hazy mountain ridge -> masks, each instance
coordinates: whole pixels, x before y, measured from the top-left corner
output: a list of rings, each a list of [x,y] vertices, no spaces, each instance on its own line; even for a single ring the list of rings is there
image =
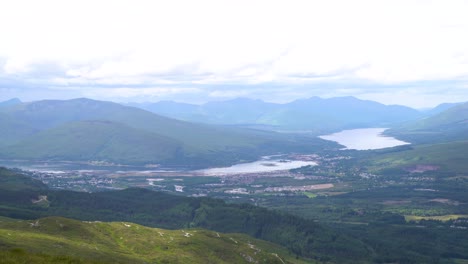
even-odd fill
[[[421,116],[421,112],[408,107],[397,105],[384,105],[373,101],[363,100],[352,97],[340,97],[325,99],[317,97],[302,99],[283,104],[269,103],[259,100],[244,98],[239,98],[231,100],[218,102],[210,102],[200,105],[196,105],[166,101],[156,103],[140,104],[131,104],[156,113],[183,120],[219,124],[236,124],[240,125],[251,124],[275,126],[277,130],[309,130],[313,132],[320,133],[349,128],[372,126],[383,126],[417,118]]]
[[[387,132],[390,135],[394,135],[404,140],[407,140],[413,143],[432,144],[442,142],[461,141],[468,140],[468,102],[466,103],[458,104],[438,113],[437,114],[414,121],[405,123],[392,129]]]
[[[225,165],[247,160],[254,160],[260,156],[280,152],[285,150],[304,151],[333,144],[311,137],[300,139],[301,135],[287,135],[257,130],[201,124],[181,121],[165,117],[140,109],[109,102],[97,101],[83,98],[70,100],[49,100],[19,104],[0,110],[1,129],[0,148],[0,157],[5,159],[14,158],[48,160],[79,160],[86,161],[100,159],[111,162],[148,164],[161,163],[171,165],[196,166],[201,167],[211,165]]]
[[[150,164],[168,160],[173,158],[177,151],[182,147],[181,143],[166,137],[133,128],[123,124],[109,121],[87,120],[67,123],[38,133],[14,145],[4,148],[3,155],[8,156],[13,156],[20,159],[38,159],[79,161],[88,160],[107,160],[118,163],[145,163]]]
[[[429,109],[428,109],[425,111],[423,111],[425,115],[430,116],[440,113],[458,105],[463,104],[463,102],[459,102],[461,103],[444,103],[440,104],[433,108]]]
[[[22,103],[20,99],[16,98],[14,98],[4,101],[0,102],[0,108],[5,107],[9,107],[15,105],[20,104]]]

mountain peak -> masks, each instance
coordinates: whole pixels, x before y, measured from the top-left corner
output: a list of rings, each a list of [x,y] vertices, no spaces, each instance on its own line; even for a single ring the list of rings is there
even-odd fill
[[[3,106],[9,106],[19,104],[23,103],[22,102],[20,99],[16,98],[11,98],[13,99],[5,100],[7,101],[0,102],[0,107]]]

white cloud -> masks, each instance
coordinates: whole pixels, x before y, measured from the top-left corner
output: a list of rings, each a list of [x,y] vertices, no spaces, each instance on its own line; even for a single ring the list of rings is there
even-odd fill
[[[177,94],[184,93],[196,93],[201,91],[196,88],[184,88],[179,87],[175,88],[169,87],[156,87],[134,88],[127,88],[97,88],[84,92],[85,96],[93,97],[106,98],[120,98],[145,97],[157,97]]]
[[[37,70],[36,63],[56,63],[63,71],[54,76],[45,76],[43,81],[59,85],[117,85],[142,84],[153,86],[171,83],[185,86],[191,83],[206,84],[242,83],[247,84],[278,83],[295,85],[305,83],[360,81],[381,84],[395,84],[425,80],[452,80],[468,78],[468,9],[468,1],[459,0],[447,1],[373,1],[369,0],[293,1],[218,1],[212,0],[188,1],[152,1],[138,0],[100,1],[19,0],[0,2],[0,57],[4,58],[3,71],[6,76],[22,76],[26,79]],[[145,95],[148,90],[141,89],[139,95]]]

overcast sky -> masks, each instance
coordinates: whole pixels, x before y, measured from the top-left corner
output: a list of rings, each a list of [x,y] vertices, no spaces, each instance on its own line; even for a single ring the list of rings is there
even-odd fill
[[[408,1],[349,0],[297,1],[240,1],[203,0],[189,1],[92,1],[6,0],[0,2],[0,100],[18,97],[24,101],[84,97],[122,102],[172,100],[197,103],[241,97],[256,98],[273,102],[285,102],[300,98],[346,96],[350,95],[389,104],[401,104],[419,108],[434,106],[443,102],[468,101],[468,1]]]

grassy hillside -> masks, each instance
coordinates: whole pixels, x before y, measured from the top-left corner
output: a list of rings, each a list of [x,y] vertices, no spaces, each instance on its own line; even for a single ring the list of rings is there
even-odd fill
[[[27,190],[43,190],[47,189],[47,186],[41,182],[33,179],[20,173],[1,167],[0,168],[0,190],[10,191]]]
[[[105,120],[125,124],[131,127],[169,137],[176,138],[189,146],[204,146],[207,148],[234,145],[237,140],[244,139],[241,135],[219,128],[179,121],[161,116],[139,109],[125,106],[110,102],[98,101],[83,98],[63,101],[57,100],[47,100],[21,104],[9,108],[3,111],[3,113],[13,119],[26,123],[39,130],[49,129],[64,124],[75,121],[90,120]]]
[[[107,223],[103,222],[84,222],[58,217],[50,217],[29,221],[0,221],[0,249],[6,250],[16,248],[35,254],[45,253],[51,256],[59,256],[86,261],[95,261],[101,263],[237,263],[306,263],[290,256],[285,249],[267,242],[254,239],[245,235],[237,234],[227,234],[198,229],[170,230],[146,227],[132,223],[120,222]]]
[[[75,160],[86,161],[97,159],[127,164],[140,163],[162,163],[166,165],[176,165],[202,167],[233,164],[237,162],[257,159],[261,155],[275,154],[279,152],[309,152],[321,149],[325,146],[332,146],[336,144],[319,139],[302,135],[288,135],[265,131],[189,123],[160,116],[143,110],[114,103],[97,101],[86,99],[75,99],[66,101],[42,101],[20,104],[0,110],[0,128],[0,157],[8,159]]]
[[[128,223],[115,223],[124,230],[130,230],[125,224],[133,226],[130,222],[161,228],[187,231],[194,228],[200,228],[212,230],[206,232],[241,233],[282,245],[295,256],[304,256],[313,260],[330,263],[453,263],[451,258],[468,259],[465,248],[468,244],[466,230],[452,228],[448,226],[440,227],[438,223],[433,223],[434,228],[406,224],[403,217],[392,213],[376,214],[370,201],[374,201],[378,207],[384,206],[381,202],[399,197],[401,199],[420,198],[427,192],[418,192],[414,194],[414,186],[402,188],[379,188],[328,197],[304,198],[308,200],[307,204],[315,203],[318,208],[311,207],[303,208],[314,218],[331,216],[337,213],[345,214],[355,221],[360,217],[367,218],[359,225],[360,220],[348,224],[331,221],[326,224],[245,204],[227,204],[223,201],[207,198],[191,198],[139,189],[94,193],[83,193],[66,191],[48,190],[32,186],[15,191],[4,189],[0,184],[0,216],[6,216],[22,219],[33,219],[49,216],[60,216],[89,221],[124,221]],[[445,197],[465,203],[464,186],[456,187],[446,185],[444,189],[438,188],[439,192],[429,192],[429,199]],[[297,208],[298,204],[294,197],[278,197],[275,206],[280,207]],[[24,251],[17,252],[9,247],[0,252],[0,256],[15,257]],[[54,256],[43,256],[38,253],[29,253],[22,256],[48,259],[55,262]],[[28,228],[33,232],[38,227],[33,220]],[[358,214],[346,205],[351,205],[364,214]],[[127,254],[127,244],[123,250],[115,252]],[[288,255],[275,250],[282,258]],[[425,208],[431,209],[431,204],[424,203]],[[61,229],[60,223],[51,230]],[[455,195],[446,196],[452,192],[457,188]],[[59,258],[76,258],[72,256],[62,256]],[[12,221],[3,217],[0,221]],[[28,182],[23,182],[22,186],[27,186]],[[55,243],[57,248],[63,244]],[[395,209],[407,209],[402,206]],[[23,246],[22,250],[31,250]]]
[[[17,158],[24,159],[63,160],[77,161],[88,160],[95,160],[119,163],[143,163],[143,164],[163,162],[173,158],[180,147],[181,143],[169,138],[152,133],[135,129],[122,124],[108,121],[78,121],[62,125],[39,133],[21,142],[6,148],[0,156],[13,156]]]
[[[410,169],[417,165],[429,165],[437,167],[438,171],[458,173],[466,173],[468,170],[468,141],[456,141],[454,142],[420,145],[407,148],[403,151],[378,154],[380,153],[378,152],[369,159],[370,161],[371,167],[378,169],[401,168],[406,168]]]
[[[409,122],[394,128],[386,132],[386,134],[397,136],[400,139],[412,142],[412,143],[427,144],[439,142],[446,142],[453,141],[468,140],[468,103],[464,103],[452,107],[435,115],[422,119],[413,122]]]
[[[297,255],[320,260],[338,260],[342,262],[349,258],[367,260],[369,252],[365,245],[360,241],[322,226],[313,221],[249,205],[227,204],[223,201],[209,198],[194,198],[178,196],[136,188],[119,191],[88,193],[42,189],[37,187],[15,191],[0,186],[0,215],[8,217],[23,219],[32,219],[50,216],[60,216],[89,221],[121,221],[132,222],[148,226],[172,229],[195,228],[202,228],[227,233],[242,233],[281,245]]]
[[[21,121],[14,118],[0,111],[0,147],[5,146],[11,145],[20,141],[23,139],[28,137],[39,131],[39,130],[33,127],[26,122]]]

